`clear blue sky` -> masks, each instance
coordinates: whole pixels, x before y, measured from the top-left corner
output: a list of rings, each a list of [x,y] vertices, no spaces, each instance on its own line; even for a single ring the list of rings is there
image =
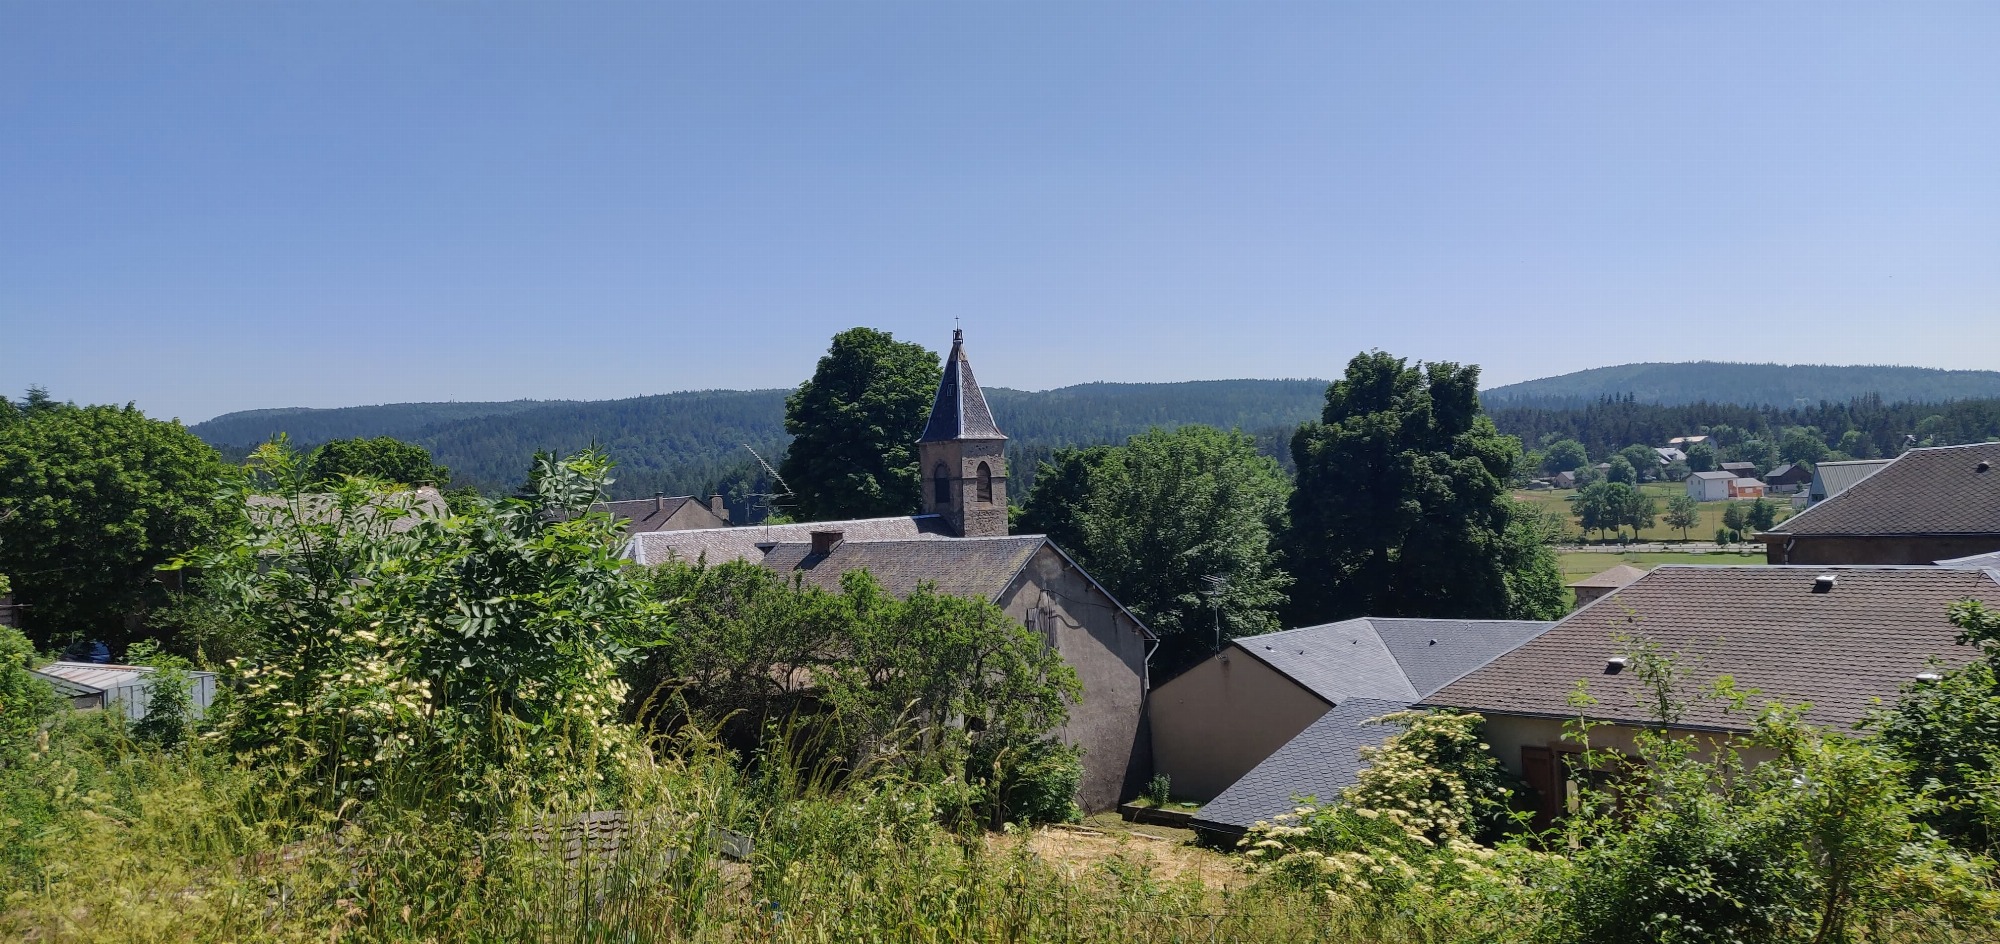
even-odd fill
[[[807,376],[831,333],[864,323],[943,349],[961,317],[983,382],[1026,389],[1102,381],[1333,375],[1359,349],[1483,364],[1489,385],[1633,360],[1725,359],[2000,368],[2000,4],[1286,3],[338,4],[0,3],[0,393],[40,383],[64,400],[123,402],[192,421],[235,409],[430,399],[603,398],[709,387],[791,386]]]

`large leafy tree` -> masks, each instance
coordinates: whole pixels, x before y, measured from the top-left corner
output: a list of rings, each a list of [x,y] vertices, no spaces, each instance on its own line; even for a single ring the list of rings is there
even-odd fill
[[[421,446],[386,436],[371,438],[338,439],[324,443],[312,451],[306,462],[307,473],[317,484],[326,485],[339,481],[343,476],[356,476],[411,486],[446,486],[451,480],[450,470],[435,463],[429,451]]]
[[[1363,615],[1498,618],[1524,611],[1509,594],[1506,533],[1515,510],[1503,483],[1521,447],[1517,439],[1499,434],[1482,411],[1477,397],[1478,367],[1444,363],[1415,365],[1377,350],[1351,359],[1344,377],[1329,387],[1321,420],[1301,427],[1291,441],[1299,477],[1290,501],[1291,525],[1284,542],[1288,566],[1294,578],[1293,615],[1298,622],[1317,622]]]
[[[1203,426],[1186,426],[1170,431],[1157,429],[1132,438],[1122,447],[1060,451],[1038,474],[1020,521],[1024,530],[1041,530],[1068,551],[1162,639],[1152,664],[1164,678],[1207,656],[1217,639],[1276,630],[1288,577],[1277,564],[1273,536],[1283,529],[1289,486],[1275,460],[1260,454],[1252,436]]]
[[[943,371],[938,355],[916,343],[897,341],[887,332],[857,327],[836,335],[827,354],[821,358],[813,376],[786,399],[786,428],[794,437],[779,470],[792,491],[792,512],[803,520],[817,520],[911,514],[920,506],[915,440],[920,436]]]
[[[155,570],[207,538],[216,517],[214,496],[223,467],[217,453],[176,422],[150,419],[134,407],[55,405],[34,395],[0,430],[0,571],[10,575],[30,636],[42,645],[94,637],[118,644],[131,637],[146,609],[165,600]]]
[[[1979,649],[1980,658],[1962,667],[1938,672],[1935,679],[1915,682],[1892,709],[1873,721],[1886,747],[1909,764],[1906,776],[1911,787],[1932,790],[1944,802],[1927,817],[1940,833],[1965,847],[1988,854],[2000,852],[2000,614],[1975,601],[1963,601],[1952,606],[1951,619],[1960,630],[1958,643]]]
[[[659,615],[633,570],[617,556],[623,530],[606,515],[587,511],[603,498],[610,462],[599,452],[536,460],[525,498],[479,501],[467,513],[404,520],[412,512],[368,479],[344,479],[327,491],[283,443],[269,443],[254,452],[230,506],[245,508],[253,490],[271,504],[193,560],[204,570],[203,586],[237,623],[253,628],[246,654],[228,671],[234,695],[217,714],[217,734],[245,756],[273,761],[318,790],[315,798],[330,805],[379,797],[416,805],[444,804],[457,816],[501,815],[511,799],[569,792],[572,797],[616,785],[621,767],[641,750],[619,721],[625,689],[615,663],[637,631]]]

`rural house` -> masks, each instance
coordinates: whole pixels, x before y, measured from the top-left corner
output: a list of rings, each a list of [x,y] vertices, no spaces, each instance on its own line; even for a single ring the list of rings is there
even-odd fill
[[[1004,441],[964,353],[961,332],[957,331],[930,417],[917,445],[924,481],[918,515],[753,527],[655,531],[631,535],[625,553],[634,563],[746,560],[817,586],[837,591],[841,574],[864,569],[889,593],[902,598],[923,584],[950,595],[977,597],[995,604],[1052,645],[1078,674],[1084,692],[1059,736],[1084,750],[1084,778],[1076,801],[1087,812],[1105,811],[1139,790],[1152,767],[1144,715],[1148,687],[1147,660],[1157,640],[1139,620],[1045,536],[1008,536]]]
[[[1232,640],[1222,651],[1158,688],[1149,708],[1155,770],[1169,776],[1176,796],[1205,802],[1192,824],[1210,837],[1235,837],[1256,822],[1290,809],[1293,796],[1312,795],[1331,800],[1352,781],[1361,767],[1356,747],[1380,742],[1392,729],[1365,721],[1406,708],[1453,679],[1546,630],[1551,623],[1529,621],[1362,618]]]
[[[1711,438],[1706,435],[1693,435],[1689,436],[1674,437],[1668,441],[1668,446],[1684,451],[1696,445],[1708,442]]]
[[[1786,463],[1771,470],[1763,479],[1772,493],[1789,495],[1798,492],[1810,484],[1813,479],[1813,472],[1804,463]]]
[[[1756,478],[1758,473],[1754,463],[1744,462],[1726,462],[1718,464],[1718,471],[1727,472],[1739,478]]]
[[[1575,596],[1575,607],[1580,608],[1613,591],[1623,587],[1646,574],[1646,570],[1627,564],[1621,564],[1587,578],[1568,584]]]
[[[1581,681],[1595,700],[1586,714],[1609,726],[1591,734],[1593,748],[1630,751],[1633,732],[1655,724],[1636,672],[1627,670],[1639,639],[1677,657],[1688,676],[1683,694],[1691,696],[1723,675],[1758,693],[1748,711],[1734,711],[1719,700],[1692,700],[1671,731],[1705,737],[1746,733],[1763,704],[1809,705],[1804,721],[1844,731],[1938,666],[1960,666],[1977,658],[1976,649],[1955,644],[1958,631],[1947,618],[1950,604],[1969,598],[2000,606],[2000,576],[1988,571],[1919,567],[1750,567],[1665,565],[1568,616],[1551,629],[1421,699],[1424,706],[1480,712],[1487,720],[1485,738],[1499,759],[1538,794],[1538,822],[1544,825],[1561,814],[1570,793],[1570,762],[1581,749],[1564,728],[1580,715],[1571,698]]]
[[[1971,445],[1912,449],[1833,496],[1784,521],[1776,530],[1757,536],[1765,543],[1770,564],[1921,564],[2000,550],[2000,459],[2000,442]]]
[[[664,530],[684,530],[728,527],[729,515],[720,494],[712,495],[706,503],[694,496],[667,497],[660,492],[652,498],[599,503],[592,506],[592,511],[608,513],[621,522],[629,535]]]
[[[1714,501],[1725,500],[1731,497],[1731,488],[1737,477],[1728,472],[1710,471],[1691,473],[1685,482],[1687,494],[1698,501]]]
[[[1766,483],[1756,478],[1738,477],[1731,480],[1728,485],[1729,498],[1754,499],[1765,497]]]

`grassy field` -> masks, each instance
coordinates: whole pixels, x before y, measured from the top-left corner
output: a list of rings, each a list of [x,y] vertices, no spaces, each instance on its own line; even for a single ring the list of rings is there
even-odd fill
[[[1571,508],[1570,500],[1578,494],[1577,490],[1515,491],[1514,497],[1560,516],[1566,523],[1565,540],[1582,541],[1582,534]],[[1722,526],[1722,514],[1731,502],[1726,500],[1700,503],[1701,524],[1687,530],[1686,539],[1696,541],[1712,541],[1716,530]],[[1642,492],[1653,497],[1663,517],[1668,499],[1686,493],[1683,484],[1654,481],[1640,486]],[[1680,541],[1684,537],[1680,530],[1666,527],[1663,522],[1656,520],[1655,526],[1641,531],[1638,539],[1644,541]],[[1779,506],[1778,520],[1782,521],[1791,514],[1788,496],[1777,496],[1770,500]]]
[[[1762,553],[1741,554],[1731,553],[1698,554],[1690,553],[1629,553],[1619,554],[1583,552],[1557,554],[1566,583],[1584,579],[1623,563],[1648,570],[1664,564],[1751,565],[1762,565],[1766,559]]]

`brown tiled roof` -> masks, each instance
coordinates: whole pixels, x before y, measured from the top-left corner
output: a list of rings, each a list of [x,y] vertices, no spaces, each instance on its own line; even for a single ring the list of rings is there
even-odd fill
[[[765,547],[786,543],[809,542],[812,531],[844,531],[847,541],[863,541],[950,538],[950,526],[938,515],[926,515],[807,523],[649,532],[632,535],[624,555],[641,565],[655,565],[674,559],[692,562],[704,558],[711,564],[734,560],[760,560]]]
[[[1975,445],[1913,449],[1841,492],[1785,521],[1774,533],[1799,535],[1976,534],[2000,534],[2000,442]]]
[[[1620,634],[1652,640],[1664,652],[1681,654],[1691,692],[1726,674],[1740,687],[1759,689],[1752,707],[1774,700],[1789,704],[1812,703],[1808,721],[1842,728],[1861,720],[1878,699],[1889,703],[1935,657],[1947,665],[1965,665],[1977,653],[1959,644],[1946,612],[1951,603],[1971,597],[2000,606],[2000,584],[1992,572],[1924,567],[1685,566],[1669,564],[1573,613],[1546,633],[1442,688],[1425,703],[1490,713],[1571,718],[1580,712],[1567,701],[1580,680],[1597,701],[1587,713],[1601,720],[1643,723],[1653,720],[1639,705],[1640,689],[1631,670],[1607,675],[1607,661],[1620,653],[1615,637]],[[1709,700],[1690,707],[1681,726],[1743,730],[1752,719]],[[1826,573],[1837,578],[1830,592],[1815,592],[1816,579]]]
[[[995,600],[1003,594],[1037,551],[1047,544],[1046,537],[1035,535],[942,540],[844,541],[826,555],[812,555],[810,543],[785,543],[772,548],[761,560],[765,567],[785,576],[798,575],[810,584],[838,591],[843,573],[866,569],[888,593],[903,598],[922,584],[932,584],[939,593]]]
[[[1568,584],[1573,588],[1623,587],[1646,574],[1646,570],[1626,564],[1621,564],[1587,578]]]
[[[672,497],[620,500],[597,504],[592,507],[593,511],[608,512],[625,523],[627,532],[634,534],[654,531],[664,526],[690,502],[703,509],[707,509],[707,503],[697,496]]]
[[[984,440],[1002,440],[1007,439],[997,427],[982,391],[975,379],[963,348],[962,333],[955,330],[953,345],[945,364],[944,373],[927,424],[918,442],[935,442],[961,439]]]

